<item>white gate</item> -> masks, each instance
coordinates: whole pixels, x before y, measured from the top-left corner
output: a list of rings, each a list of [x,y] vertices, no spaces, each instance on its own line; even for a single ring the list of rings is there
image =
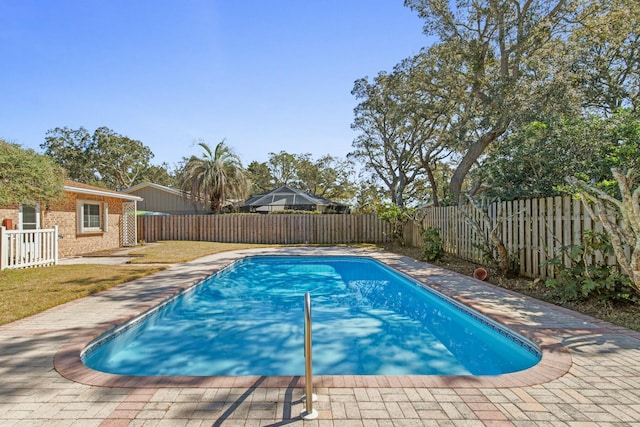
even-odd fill
[[[122,228],[121,227],[122,237],[122,246],[127,247],[131,247],[135,246],[137,241],[136,218],[136,201],[130,202],[124,202],[123,205]]]
[[[0,229],[0,271],[9,268],[22,268],[57,264],[58,260],[58,230],[56,225],[53,229],[25,230],[7,230],[3,225]]]

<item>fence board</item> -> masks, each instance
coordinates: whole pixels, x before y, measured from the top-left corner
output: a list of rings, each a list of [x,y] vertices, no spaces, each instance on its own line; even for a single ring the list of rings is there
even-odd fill
[[[584,210],[580,201],[574,200],[570,196],[540,199],[520,200],[488,206],[487,211],[490,218],[491,227],[495,227],[509,253],[519,262],[519,273],[527,277],[554,278],[556,271],[552,265],[542,265],[559,254],[562,247],[572,244],[581,244],[585,230],[603,231],[600,221],[594,222]],[[405,238],[406,243],[418,247],[422,246],[422,240],[419,234],[419,228],[433,227],[439,229],[444,252],[478,263],[485,263],[483,251],[479,249],[491,230],[487,226],[477,212],[471,211],[466,207],[451,207],[426,208],[420,226],[407,224]],[[461,209],[466,209],[472,219],[479,223],[481,235],[469,225],[469,220],[462,214]],[[605,259],[599,254],[590,262],[616,264],[615,257],[610,256]],[[568,265],[569,260],[565,257],[563,261]]]
[[[554,198],[548,197],[546,200],[547,211],[546,212],[546,221],[545,232],[547,236],[546,244],[547,246],[547,259],[550,260],[555,257],[555,251],[553,227]],[[555,271],[553,265],[548,265],[546,271],[547,273],[547,277],[555,277]]]
[[[526,273],[526,265],[525,260],[526,258],[524,238],[525,218],[525,209],[524,200],[518,200],[518,246],[519,256],[520,274],[525,275]]]
[[[390,224],[373,214],[361,215],[347,215],[331,214],[327,215],[281,214],[264,215],[254,214],[226,214],[224,215],[190,215],[144,216],[138,217],[138,239],[148,242],[163,240],[189,240],[214,241],[230,243],[297,244],[303,243],[316,244],[374,243],[390,242],[392,236]]]
[[[480,226],[477,233],[457,207],[427,208],[422,212],[419,224],[410,223],[405,226],[405,243],[419,248],[422,244],[421,230],[430,227],[439,229],[444,252],[478,263],[485,263],[484,251],[480,248],[494,227],[511,254],[519,263],[519,274],[529,277],[553,278],[556,272],[552,266],[540,265],[556,256],[564,245],[581,243],[586,230],[602,231],[602,226],[599,221],[595,222],[583,210],[580,202],[567,197],[551,197],[543,199],[520,200],[498,204],[488,207],[489,225],[475,210],[467,211]],[[153,216],[138,216],[138,239],[150,242],[160,240],[194,240],[243,243],[283,244],[324,244],[379,243],[390,242],[392,238],[391,225],[372,214],[363,215],[245,214],[226,214],[222,215]],[[615,258],[598,256],[592,262],[615,264]]]

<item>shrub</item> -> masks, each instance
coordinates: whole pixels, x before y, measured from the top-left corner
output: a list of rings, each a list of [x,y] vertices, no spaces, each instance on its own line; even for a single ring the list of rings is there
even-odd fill
[[[412,219],[415,209],[401,207],[392,203],[387,203],[377,207],[377,214],[379,218],[390,223],[392,227],[392,236],[394,240],[404,244],[403,238],[404,230],[404,226],[408,221]]]
[[[442,245],[442,241],[438,228],[429,227],[421,232],[423,240],[422,255],[422,259],[426,261],[435,261],[441,259],[444,253]]]
[[[561,248],[553,259],[547,261],[542,265],[553,265],[556,271],[555,278],[546,281],[545,285],[553,289],[554,294],[561,302],[583,300],[594,298],[604,301],[609,301],[619,299],[636,300],[628,277],[620,272],[619,267],[592,263],[596,253],[603,257],[613,255],[613,250],[606,233],[600,233],[586,230],[583,243],[579,245],[568,245]],[[570,261],[568,267],[564,262],[565,257]]]

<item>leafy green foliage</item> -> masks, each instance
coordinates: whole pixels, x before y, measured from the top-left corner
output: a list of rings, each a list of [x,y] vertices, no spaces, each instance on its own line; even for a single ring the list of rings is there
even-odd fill
[[[393,203],[385,203],[377,207],[377,213],[379,218],[390,223],[392,226],[393,239],[398,241],[402,240],[404,232],[404,226],[408,221],[413,219],[415,209],[407,208],[399,206]]]
[[[76,130],[65,127],[48,130],[44,143],[40,145],[45,154],[65,169],[68,178],[79,182],[101,186],[117,190],[124,189],[141,182],[146,178],[152,178],[158,175],[158,170],[152,170],[149,162],[153,155],[152,151],[141,142],[119,134],[106,127],[100,127],[91,135],[83,126]]]
[[[62,195],[63,183],[63,170],[49,158],[39,154],[30,149],[26,150],[16,144],[12,144],[0,139],[0,205],[6,206],[15,203],[22,203],[30,205],[45,201],[53,201]]]
[[[596,256],[605,257],[613,254],[613,250],[606,233],[599,233],[587,230],[584,235],[584,242],[579,245],[569,245],[561,248],[553,259],[542,264],[554,266],[556,278],[545,281],[546,286],[553,289],[555,296],[562,301],[573,301],[594,298],[606,301],[620,299],[629,299],[638,300],[639,296],[634,294],[628,277],[620,273],[619,267],[593,263]],[[566,266],[564,260],[569,260]]]
[[[153,156],[152,150],[140,141],[118,134],[106,127],[100,127],[93,133],[93,140],[95,144],[95,150],[92,154],[94,161],[94,166],[101,182],[109,188],[118,190],[127,188],[139,182],[144,173],[150,166],[150,160]]]
[[[425,20],[424,32],[438,38],[429,50],[439,58],[429,78],[435,77],[453,90],[447,95],[457,107],[455,113],[448,113],[449,124],[443,131],[455,145],[460,156],[449,183],[449,189],[456,200],[461,193],[466,176],[489,147],[498,143],[513,130],[513,124],[523,116],[542,109],[552,95],[565,85],[556,85],[555,77],[560,75],[553,70],[553,61],[549,61],[550,55],[556,55],[557,48],[571,27],[565,24],[572,16],[575,3],[562,0],[520,0],[495,2],[486,0],[473,1],[405,0],[405,4]]]
[[[442,134],[448,123],[449,115],[454,113],[454,103],[449,92],[451,86],[438,80],[433,70],[437,67],[438,58],[428,52],[424,52],[397,64],[392,73],[381,72],[373,79],[364,78],[356,81],[352,93],[360,102],[354,111],[355,117],[352,128],[360,133],[352,144],[354,149],[350,156],[359,160],[384,184],[388,197],[391,202],[403,207],[410,198],[425,199],[421,194],[430,193],[428,198],[437,205],[439,196],[437,174],[444,169],[440,164],[451,152],[451,148],[446,146]]]
[[[422,255],[423,260],[428,261],[436,261],[442,258],[444,252],[442,244],[442,240],[440,234],[439,229],[432,227],[428,227],[421,233],[423,238]]]
[[[356,191],[356,187],[353,182],[353,165],[351,161],[338,158],[330,155],[326,155],[314,160],[310,154],[293,154],[282,151],[278,153],[269,153],[269,159],[266,163],[273,187],[287,186],[335,201],[346,203],[353,197]]]
[[[141,182],[150,182],[155,184],[162,185],[168,187],[175,188],[179,187],[179,181],[176,175],[176,171],[173,170],[166,162],[159,166],[154,165],[149,166],[143,173],[141,177]]]
[[[244,200],[250,192],[250,182],[246,175],[239,158],[223,140],[216,145],[213,149],[203,141],[198,144],[203,150],[203,157],[193,155],[187,162],[182,170],[181,183],[181,189],[195,201],[204,201],[209,204],[213,213],[220,213],[227,200]]]
[[[375,177],[369,177],[360,180],[354,199],[354,206],[353,213],[364,214],[376,213],[378,208],[382,203],[384,196],[384,191],[377,185]]]
[[[262,162],[252,161],[246,168],[247,177],[248,177],[252,184],[251,194],[259,194],[267,192],[274,189],[274,180],[272,175],[266,162]]]
[[[637,117],[640,63],[637,59],[640,48],[640,2],[627,0],[591,0],[579,1],[549,0],[477,1],[405,0],[404,4],[425,20],[424,33],[434,37],[433,43],[418,54],[400,61],[392,72],[381,71],[376,77],[356,80],[352,93],[358,101],[352,126],[359,134],[354,141],[351,156],[363,162],[367,171],[376,174],[385,187],[386,197],[396,204],[412,206],[428,200],[435,204],[458,203],[462,192],[488,184],[492,195],[505,199],[555,196],[563,191],[565,175],[583,175],[602,183],[612,167],[637,167],[637,144],[629,144],[628,134],[615,134],[605,129],[618,120],[626,119],[618,111],[622,107]],[[612,149],[621,155],[617,165],[609,163],[616,157],[607,152]],[[436,176],[449,168],[444,176]]]
[[[583,96],[583,102],[586,109],[609,115],[621,107],[636,109],[640,108],[638,90],[640,83],[640,61],[638,61],[638,52],[640,48],[640,34],[638,30],[640,23],[640,2],[632,0],[613,0],[599,1],[585,1],[578,20],[581,24],[572,33],[568,40],[568,68],[565,72],[575,84],[579,86]]]
[[[523,127],[521,131],[514,133],[502,143],[490,150],[481,167],[472,172],[473,179],[485,183],[487,188],[483,191],[485,196],[508,200],[537,197],[551,197],[561,195],[572,191],[566,186],[565,177],[574,176],[586,181],[596,182],[611,195],[618,194],[617,187],[611,171],[612,167],[624,168],[635,167],[640,171],[640,111],[620,109],[608,118],[593,114],[588,116],[559,116],[549,117],[544,121],[534,121]]]

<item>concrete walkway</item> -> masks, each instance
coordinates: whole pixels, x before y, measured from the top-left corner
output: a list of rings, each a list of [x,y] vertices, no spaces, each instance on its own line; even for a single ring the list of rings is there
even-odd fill
[[[162,272],[0,327],[0,426],[281,426],[288,425],[352,427],[360,426],[499,425],[640,426],[640,333],[635,332],[535,300],[423,263],[383,251],[337,248],[289,248],[250,250],[219,254],[172,267]],[[300,419],[304,380],[298,377],[127,377],[95,372],[83,366],[78,354],[90,340],[119,323],[135,316],[235,260],[249,254],[265,254],[336,255],[351,254],[372,256],[459,300],[529,338],[541,347],[544,356],[538,366],[519,373],[488,377],[382,376],[324,376],[313,379],[319,415],[313,422]]]

